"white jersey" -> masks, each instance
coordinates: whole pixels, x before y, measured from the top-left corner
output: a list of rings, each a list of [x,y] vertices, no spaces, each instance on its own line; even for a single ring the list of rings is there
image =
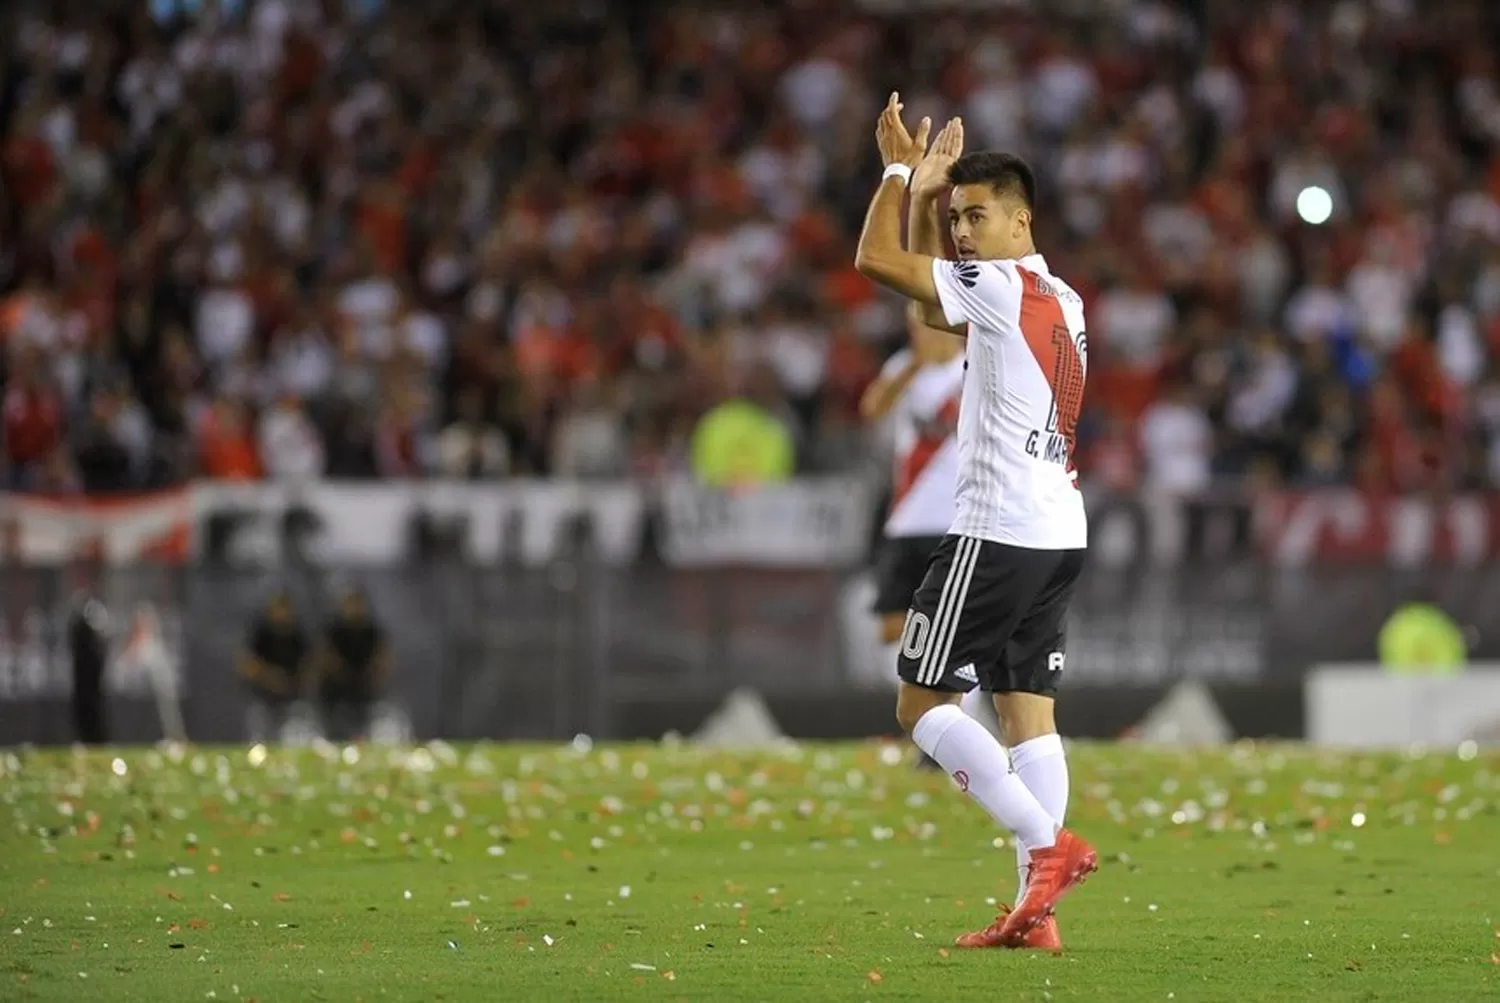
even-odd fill
[[[955,435],[964,380],[964,359],[962,354],[945,363],[924,365],[918,370],[897,401],[890,415],[895,423],[893,498],[885,529],[886,537],[942,536],[948,532],[954,520],[958,457]],[[881,376],[889,378],[904,369],[911,359],[910,350],[901,350],[888,363]]]
[[[968,324],[967,367],[957,434],[959,461],[956,517],[951,532],[1033,550],[1082,549],[1087,544],[1087,520],[1072,456],[1086,373],[1086,340],[1082,301],[1076,292],[1051,274],[1041,254],[1016,260],[933,261],[934,280],[947,321],[954,326]]]

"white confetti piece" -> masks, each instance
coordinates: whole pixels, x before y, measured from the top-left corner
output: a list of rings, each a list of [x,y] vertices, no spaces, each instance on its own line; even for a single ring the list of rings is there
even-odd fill
[[[626,899],[630,897],[632,892],[631,886],[627,885],[622,885],[619,889],[618,894],[621,899]]]
[[[549,947],[555,943],[554,939],[549,935],[544,935],[542,939],[545,945]]]
[[[639,962],[634,962],[629,965],[631,969],[639,971],[657,971],[656,966]]]

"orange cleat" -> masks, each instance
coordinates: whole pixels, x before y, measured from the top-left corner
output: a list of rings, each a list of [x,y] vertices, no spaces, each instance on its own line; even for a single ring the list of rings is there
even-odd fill
[[[1048,919],[1063,896],[1098,868],[1097,853],[1087,842],[1065,829],[1059,829],[1054,846],[1031,852],[1030,875],[1025,893],[1014,909],[1005,917],[997,934],[1002,942],[1011,946],[1024,946],[1029,934]]]
[[[1056,918],[1051,914],[1028,932],[1020,944],[1010,945],[1001,938],[1001,931],[1011,910],[1009,906],[1002,906],[999,914],[994,922],[984,929],[962,935],[956,941],[957,946],[965,948],[1009,947],[1041,950],[1062,951],[1062,944]]]
[[[1043,921],[1028,932],[1022,942],[1021,948],[1054,951],[1061,951],[1063,947],[1057,922],[1056,915],[1048,915]]]

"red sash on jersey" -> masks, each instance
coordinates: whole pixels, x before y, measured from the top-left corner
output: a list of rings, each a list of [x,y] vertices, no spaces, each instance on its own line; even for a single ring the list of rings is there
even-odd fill
[[[940,449],[952,436],[957,424],[961,390],[949,397],[933,418],[923,423],[917,441],[904,459],[897,462],[891,511],[895,511]]]

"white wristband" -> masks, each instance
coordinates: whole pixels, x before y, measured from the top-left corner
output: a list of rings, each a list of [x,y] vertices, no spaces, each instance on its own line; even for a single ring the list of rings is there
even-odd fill
[[[882,181],[894,177],[902,178],[903,184],[909,186],[913,172],[912,168],[903,163],[898,162],[889,164],[885,168],[882,177]]]

